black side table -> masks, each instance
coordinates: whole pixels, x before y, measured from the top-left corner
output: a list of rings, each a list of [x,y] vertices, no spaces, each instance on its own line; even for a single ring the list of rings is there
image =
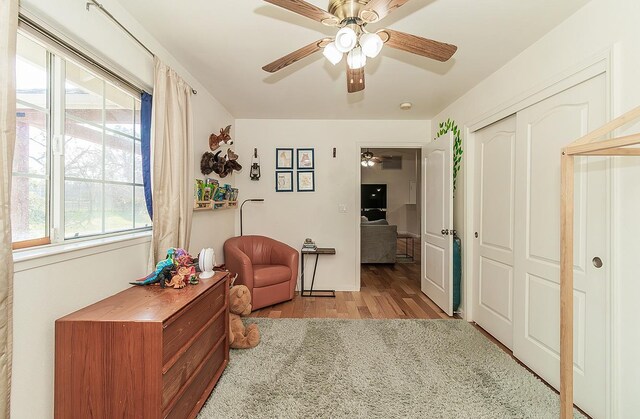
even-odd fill
[[[335,248],[325,248],[307,249],[303,248],[301,251],[301,297],[331,297],[335,298],[335,290],[315,290],[313,289],[318,262],[319,255],[332,255],[336,254]],[[309,290],[305,290],[304,286],[305,268],[305,255],[316,255],[312,278],[311,287]]]
[[[403,254],[398,254],[395,256],[405,258],[413,262],[414,260],[415,245],[414,236],[409,234],[405,234],[399,233],[401,234],[397,234],[397,239],[400,240],[404,240],[405,242],[405,253]],[[408,253],[409,249],[409,240],[411,243],[411,254]]]

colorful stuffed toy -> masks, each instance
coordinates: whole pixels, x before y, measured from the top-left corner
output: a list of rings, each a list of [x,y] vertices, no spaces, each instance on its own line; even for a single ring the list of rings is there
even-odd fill
[[[167,253],[167,258],[157,263],[155,271],[143,278],[139,279],[135,282],[129,282],[133,285],[143,286],[158,283],[164,288],[165,284],[165,281],[170,280],[172,276],[172,272],[176,267],[176,263],[175,259],[176,251],[181,249],[170,248]]]
[[[236,349],[247,349],[252,348],[258,345],[260,341],[260,336],[258,328],[256,324],[250,324],[246,329],[240,316],[245,316],[251,313],[251,295],[249,290],[245,285],[231,286],[229,298],[229,308],[230,312],[229,317],[230,326],[229,329],[230,347]]]
[[[197,265],[197,259],[192,258],[186,250],[178,248],[169,248],[166,259],[157,263],[155,271],[143,278],[139,279],[135,282],[129,284],[141,286],[159,284],[163,289],[166,285],[177,289],[184,288],[187,282],[194,284],[193,280],[196,278],[196,272],[195,265]]]

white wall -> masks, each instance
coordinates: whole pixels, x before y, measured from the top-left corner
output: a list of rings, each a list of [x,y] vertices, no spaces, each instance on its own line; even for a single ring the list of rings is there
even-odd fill
[[[356,197],[359,187],[357,176],[359,169],[360,143],[365,141],[369,145],[386,142],[391,138],[398,142],[427,142],[430,130],[430,121],[371,121],[323,120],[248,120],[238,119],[236,123],[236,135],[241,162],[246,169],[236,177],[242,198],[265,198],[265,203],[247,203],[244,208],[244,233],[270,236],[299,250],[305,237],[313,238],[320,247],[336,247],[336,256],[323,256],[319,262],[315,287],[351,291],[356,290],[356,233],[359,221],[359,204]],[[316,191],[309,193],[275,193],[275,151],[277,147],[301,148],[306,147],[315,147],[315,161]],[[258,153],[261,159],[261,181],[249,181],[248,169],[253,148],[258,147]],[[339,205],[346,205],[346,213],[339,212]],[[332,148],[337,147],[337,158],[332,157]]]
[[[613,94],[613,112],[615,117],[640,104],[640,79],[636,76],[640,65],[640,49],[638,45],[640,34],[637,18],[640,14],[640,3],[636,0],[593,0],[563,23],[439,114],[434,120],[434,129],[438,122],[451,118],[456,120],[460,127],[477,122],[489,113],[504,107],[511,100],[547,85],[547,81],[573,68],[608,49],[614,49]],[[640,223],[637,215],[640,211],[640,192],[637,180],[640,176],[640,161],[632,158],[616,161],[619,170],[614,170],[615,181],[613,223],[613,252],[612,269],[614,288],[614,309],[618,314],[617,332],[619,340],[614,350],[614,366],[620,378],[613,384],[614,417],[627,418],[635,417],[640,409],[640,399],[636,396],[640,383],[640,365],[637,354],[640,343],[640,331],[635,320],[640,284],[637,279],[640,268],[640,260],[637,256],[640,252]],[[621,133],[640,132],[640,124]],[[463,203],[458,201],[456,211],[460,215]],[[461,178],[461,197],[464,192],[463,178]],[[463,235],[462,226],[457,223],[457,228]]]
[[[64,258],[49,258],[38,263],[21,263],[16,266],[14,306],[14,357],[11,414],[13,418],[47,418],[53,416],[53,386],[54,320],[62,316],[128,287],[128,282],[145,275],[148,255],[149,239],[121,244],[97,248],[100,252],[89,255],[84,252],[67,254]],[[24,11],[64,38],[80,47],[129,79],[148,89],[153,85],[153,73],[152,58],[95,8],[87,13],[84,0],[22,0],[21,5]],[[194,143],[194,175],[199,175],[199,163],[201,155],[208,147],[208,135],[233,122],[233,118],[219,102],[207,92],[172,55],[163,48],[129,15],[114,0],[104,0],[100,2],[128,27],[164,61],[173,68],[199,92],[193,98],[195,138]],[[223,241],[234,234],[235,211],[230,210],[217,213],[195,213],[193,220],[193,231],[190,250],[195,253],[205,246],[215,248],[221,262]],[[45,266],[36,266],[45,261]]]
[[[409,183],[414,182],[418,185],[420,169],[418,165],[418,155],[421,151],[414,149],[368,149],[378,156],[399,156],[403,160],[401,169],[383,169],[384,164],[377,164],[372,167],[361,167],[361,184],[387,184],[387,219],[390,224],[397,225],[399,233],[410,233],[418,236],[420,232],[419,221],[419,209],[418,204],[420,200],[419,189],[416,195],[416,204],[408,204],[410,196]]]
[[[53,418],[54,364],[54,323],[56,319],[91,304],[128,287],[128,282],[144,276],[149,251],[150,239],[149,237],[106,246],[41,258],[37,260],[17,263],[14,279],[14,337],[11,406],[11,418]]]

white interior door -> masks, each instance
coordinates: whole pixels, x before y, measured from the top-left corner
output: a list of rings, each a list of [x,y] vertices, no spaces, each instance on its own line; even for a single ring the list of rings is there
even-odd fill
[[[453,314],[452,273],[453,217],[452,150],[454,142],[451,134],[433,141],[423,148],[423,203],[422,266],[421,288],[423,292],[451,317]]]
[[[475,132],[475,186],[474,223],[475,249],[474,254],[473,305],[474,321],[506,346],[512,350],[513,336],[514,241],[515,192],[516,116],[514,115]]]
[[[560,181],[560,157],[561,147],[606,123],[606,77],[601,75],[519,112],[517,116],[516,175],[516,227],[515,266],[514,355],[557,389],[559,384],[559,329]],[[576,404],[595,418],[605,417],[606,395],[606,320],[608,316],[606,303],[609,259],[607,227],[608,223],[607,198],[609,194],[606,159],[599,157],[583,157],[576,160],[575,172],[574,299],[574,368]],[[596,267],[593,260],[596,256],[604,262],[601,268]]]

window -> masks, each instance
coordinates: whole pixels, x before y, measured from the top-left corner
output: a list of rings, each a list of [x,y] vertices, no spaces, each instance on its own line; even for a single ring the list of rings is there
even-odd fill
[[[150,228],[151,224],[146,208],[142,178],[140,107],[139,93],[123,87],[80,58],[62,53],[54,46],[23,32],[19,32],[17,51],[17,138],[13,164],[12,221],[14,248],[133,230]]]
[[[18,54],[16,62],[16,86],[17,90],[16,139],[13,164],[12,211],[11,215],[13,235],[13,242],[32,243],[36,239],[40,245],[47,243],[49,234],[50,145],[51,130],[50,87],[49,55],[44,47],[23,36],[19,36],[17,42]]]

